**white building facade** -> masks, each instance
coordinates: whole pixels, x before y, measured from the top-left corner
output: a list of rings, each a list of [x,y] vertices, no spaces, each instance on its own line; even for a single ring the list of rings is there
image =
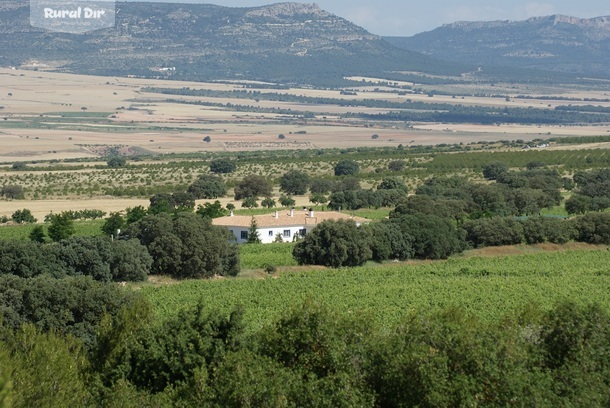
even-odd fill
[[[213,225],[226,227],[233,235],[238,243],[244,243],[248,241],[250,228],[253,220],[256,222],[259,238],[262,243],[285,242],[291,242],[300,237],[304,237],[308,233],[320,223],[327,220],[352,220],[359,226],[364,223],[369,223],[370,220],[363,218],[350,216],[350,215],[332,211],[322,212],[290,210],[286,212],[275,211],[277,212],[270,214],[250,216],[240,215],[234,215],[213,219]]]

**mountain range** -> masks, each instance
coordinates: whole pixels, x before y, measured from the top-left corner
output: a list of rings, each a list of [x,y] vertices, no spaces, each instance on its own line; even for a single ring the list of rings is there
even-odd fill
[[[193,80],[245,78],[255,80],[307,83],[329,83],[350,75],[368,75],[397,70],[431,70],[439,73],[458,72],[449,64],[444,64],[422,54],[394,47],[381,38],[346,20],[321,9],[316,4],[282,3],[252,8],[232,8],[213,5],[135,2],[116,3],[116,27],[80,34],[55,33],[29,26],[29,4],[24,0],[12,0],[0,3],[0,66],[19,65],[32,61],[66,71],[93,74],[150,76],[165,67],[164,75],[170,75],[177,79]]]
[[[0,1],[0,66],[37,67],[84,74],[162,77],[185,80],[241,79],[303,84],[328,85],[344,84],[342,77],[356,75],[398,79],[414,71],[443,76],[453,76],[476,71],[478,67],[509,67],[513,70],[526,68],[544,72],[552,71],[570,75],[610,77],[610,18],[604,17],[586,20],[560,16],[537,18],[519,22],[458,22],[410,37],[379,37],[342,18],[321,9],[316,4],[282,3],[259,7],[235,8],[203,4],[117,2],[116,26],[83,34],[58,33],[32,27],[29,20],[30,5],[27,0]]]
[[[421,33],[411,37],[385,37],[386,41],[401,48],[417,51],[433,57],[480,66],[498,66],[546,70],[585,76],[601,76],[610,79],[610,17],[583,19],[559,15],[533,18],[523,21],[459,22],[444,25],[432,31]]]

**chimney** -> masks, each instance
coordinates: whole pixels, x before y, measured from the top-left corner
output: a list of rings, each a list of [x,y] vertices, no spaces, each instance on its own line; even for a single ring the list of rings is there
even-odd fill
[[[275,211],[274,217],[275,219],[279,219],[279,211]]]
[[[294,215],[294,209],[291,209],[290,212],[290,217],[293,217]]]
[[[310,208],[309,211],[309,217],[312,218],[314,217],[314,212],[313,208]]]
[[[230,213],[230,217],[233,217],[234,216],[234,212],[232,210]]]

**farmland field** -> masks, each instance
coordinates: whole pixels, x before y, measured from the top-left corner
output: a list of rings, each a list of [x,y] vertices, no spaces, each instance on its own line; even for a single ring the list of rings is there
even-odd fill
[[[569,299],[580,304],[599,303],[610,312],[610,251],[601,246],[592,250],[576,250],[509,256],[455,258],[445,261],[377,265],[335,270],[312,269],[308,271],[284,272],[279,275],[262,279],[236,279],[201,281],[187,281],[172,285],[155,286],[145,285],[141,290],[150,299],[158,318],[162,320],[202,300],[208,309],[227,312],[237,305],[244,305],[249,329],[255,331],[276,320],[284,313],[309,298],[346,314],[355,314],[365,317],[380,328],[391,328],[411,311],[431,311],[453,306],[460,307],[486,321],[493,321],[528,304],[535,304],[547,310],[559,301]]]

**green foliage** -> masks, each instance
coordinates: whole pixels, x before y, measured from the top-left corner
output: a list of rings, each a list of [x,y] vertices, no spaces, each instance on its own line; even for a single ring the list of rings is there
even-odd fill
[[[334,176],[354,176],[358,174],[360,170],[358,163],[352,160],[346,160],[342,160],[337,163],[334,167]]]
[[[13,213],[11,217],[11,219],[15,222],[19,224],[26,223],[34,223],[38,220],[34,217],[29,209],[24,209],[22,210],[18,210]]]
[[[76,340],[67,338],[55,333],[44,333],[39,329],[30,324],[26,324],[10,333],[7,338],[0,340],[2,347],[10,353],[13,367],[12,378],[14,386],[12,392],[12,404],[6,406],[21,407],[46,406],[84,406],[90,403],[91,395],[85,384],[86,376],[86,361],[85,354]]]
[[[245,208],[251,209],[254,208],[258,208],[259,206],[258,202],[256,197],[245,197],[242,202],[242,207]]]
[[[279,199],[280,204],[284,207],[288,208],[289,207],[293,207],[296,203],[296,202],[291,196],[287,196],[283,194],[282,194]]]
[[[405,183],[400,179],[396,177],[388,177],[383,179],[376,189],[381,190],[399,190],[403,191],[406,196],[408,189]]]
[[[276,204],[275,200],[270,197],[267,197],[261,201],[261,206],[269,209],[273,208],[277,205]]]
[[[466,238],[470,244],[476,247],[511,245],[521,244],[524,240],[524,236],[523,225],[518,221],[512,218],[502,217],[494,217],[468,221],[463,224],[463,228],[465,229],[467,234]]]
[[[495,180],[501,175],[509,171],[509,167],[506,163],[500,162],[493,162],[484,166],[483,171],[483,175],[486,179],[491,180]]]
[[[229,233],[225,228],[212,226],[210,219],[191,213],[178,213],[173,219],[168,214],[149,215],[128,227],[124,235],[139,239],[153,258],[152,273],[157,274],[169,274],[176,278],[198,278],[211,277],[215,275],[235,275],[239,270],[239,254],[234,244],[229,243]]]
[[[405,169],[406,165],[404,161],[400,160],[394,160],[388,163],[388,170],[395,172],[403,171]]]
[[[9,199],[23,199],[25,198],[24,194],[24,190],[22,186],[18,185],[4,185],[0,191],[1,195]]]
[[[248,231],[248,237],[247,244],[261,244],[261,241],[256,220],[254,217],[252,217],[251,224]]]
[[[147,215],[147,210],[142,206],[138,206],[131,208],[127,208],[126,211],[125,220],[128,225],[136,222],[143,218],[143,217]]]
[[[178,385],[192,378],[196,370],[210,370],[227,353],[239,347],[243,330],[242,313],[238,308],[227,317],[215,312],[206,311],[201,301],[196,307],[178,313],[175,318],[142,332],[127,349],[125,358],[130,358],[131,370],[127,375],[127,379],[138,387],[145,388],[153,392],[161,392],[170,386]]]
[[[44,227],[41,225],[36,225],[31,231],[29,235],[30,240],[35,242],[42,243],[46,242],[46,236],[44,231]]]
[[[324,221],[316,226],[313,230],[306,235],[304,240],[297,243],[293,251],[293,255],[299,264],[313,264],[329,266],[335,268],[361,265],[372,258],[372,252],[370,248],[371,236],[368,229],[357,227],[354,222],[344,221]]]
[[[101,228],[102,232],[108,236],[113,236],[117,239],[119,235],[119,231],[125,227],[126,223],[124,218],[121,214],[117,212],[113,212],[105,221]]]
[[[48,234],[51,239],[56,242],[66,239],[73,235],[74,235],[75,231],[73,219],[69,213],[63,212],[64,213],[52,215],[50,218],[50,224],[48,228]]]
[[[291,195],[304,195],[307,191],[309,187],[310,182],[310,178],[308,174],[304,172],[296,170],[290,170],[283,175],[280,179],[280,190],[286,194]]]
[[[244,198],[264,196],[272,196],[272,185],[265,177],[257,175],[248,175],[241,181],[238,184],[235,188],[235,200],[240,200]]]
[[[401,228],[402,233],[405,237],[410,236],[413,250],[413,256],[418,258],[431,259],[444,259],[455,253],[461,252],[464,248],[464,240],[460,232],[452,222],[446,219],[440,218],[434,215],[417,214],[413,215],[405,215],[393,218],[390,220]]]
[[[226,174],[231,173],[235,171],[237,166],[236,166],[235,162],[229,159],[225,158],[221,158],[210,161],[210,171],[213,173]]]
[[[127,159],[123,156],[115,156],[110,158],[107,162],[108,167],[114,168],[125,167],[127,163]]]
[[[24,324],[30,323],[45,332],[53,331],[65,335],[70,334],[80,339],[90,348],[95,342],[95,327],[101,320],[105,313],[114,314],[124,306],[129,306],[137,295],[123,291],[116,286],[94,281],[91,277],[79,276],[56,279],[46,275],[32,278],[22,278],[15,276],[0,276],[0,318],[7,327],[17,330]]]
[[[595,244],[603,244],[610,245],[610,213],[589,213],[575,220],[574,226],[577,232],[577,239],[580,241]]]
[[[214,199],[225,196],[227,192],[227,188],[223,180],[220,176],[208,175],[203,174],[188,187],[188,192],[194,195],[198,199]]]
[[[195,213],[203,217],[212,218],[210,219],[222,217],[228,214],[228,208],[226,209],[223,208],[221,203],[217,200],[213,203],[206,202],[203,205],[199,204]]]
[[[11,167],[12,169],[16,171],[22,171],[27,170],[27,163],[23,162],[15,162]]]

